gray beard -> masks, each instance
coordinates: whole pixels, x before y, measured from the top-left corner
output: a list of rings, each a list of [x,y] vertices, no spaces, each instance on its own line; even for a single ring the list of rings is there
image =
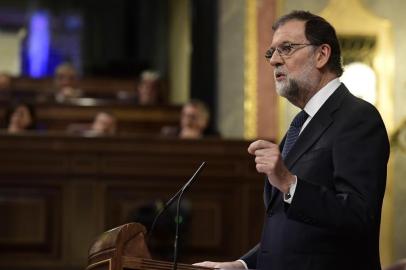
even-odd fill
[[[299,86],[298,82],[297,81],[292,79],[288,79],[287,84],[275,87],[279,96],[285,97],[288,100],[293,103],[296,103],[296,101],[300,100],[302,95],[306,92],[306,90]]]

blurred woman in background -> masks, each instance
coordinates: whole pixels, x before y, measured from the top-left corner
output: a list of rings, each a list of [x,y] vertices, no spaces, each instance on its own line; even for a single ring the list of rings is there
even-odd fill
[[[36,117],[34,108],[30,104],[24,103],[17,103],[12,105],[6,110],[5,117],[4,125],[7,133],[20,133],[29,130],[36,130]]]

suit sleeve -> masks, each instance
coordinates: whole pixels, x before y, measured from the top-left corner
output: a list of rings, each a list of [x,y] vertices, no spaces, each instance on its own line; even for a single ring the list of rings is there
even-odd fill
[[[306,179],[306,175],[302,177],[299,171],[297,186],[291,206],[287,206],[287,216],[292,219],[317,226],[331,228],[335,230],[362,234],[367,228],[371,228],[371,224],[379,225],[381,208],[386,182],[386,169],[389,153],[389,144],[386,130],[378,112],[371,106],[365,106],[355,114],[348,115],[348,119],[340,127],[332,143],[329,157],[331,161],[332,175],[331,179]],[[318,168],[317,159],[310,165],[322,170],[326,168]],[[328,185],[322,184],[327,182],[331,183],[332,178],[332,184]]]
[[[250,269],[256,269],[257,255],[258,250],[259,252],[259,244],[258,244],[255,246],[249,251],[240,258],[242,260],[247,264],[249,270]]]

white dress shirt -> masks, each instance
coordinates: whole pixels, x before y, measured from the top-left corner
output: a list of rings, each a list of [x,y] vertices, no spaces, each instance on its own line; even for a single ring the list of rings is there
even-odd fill
[[[318,91],[308,102],[305,106],[303,110],[309,115],[302,127],[299,134],[304,130],[314,116],[322,106],[327,100],[335,91],[339,87],[341,83],[337,77],[331,81]],[[290,192],[290,199],[284,199],[285,202],[290,204],[294,196],[297,184],[297,175],[296,180],[290,187],[289,194]]]

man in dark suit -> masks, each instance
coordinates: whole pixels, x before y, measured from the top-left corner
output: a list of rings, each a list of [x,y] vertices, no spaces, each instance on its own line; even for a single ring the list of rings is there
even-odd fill
[[[386,181],[386,170],[389,153],[388,137],[382,120],[377,110],[370,104],[352,95],[338,78],[342,73],[340,49],[334,28],[322,18],[307,12],[295,11],[280,18],[273,26],[274,34],[271,46],[266,55],[273,68],[277,92],[302,110],[294,119],[280,146],[268,141],[260,140],[253,142],[249,147],[248,152],[255,156],[256,168],[258,172],[266,174],[264,197],[266,212],[261,242],[239,260],[231,262],[203,262],[198,265],[220,268],[240,268],[282,270],[308,270],[357,269],[374,270],[381,269],[379,255],[379,237],[381,210]]]

